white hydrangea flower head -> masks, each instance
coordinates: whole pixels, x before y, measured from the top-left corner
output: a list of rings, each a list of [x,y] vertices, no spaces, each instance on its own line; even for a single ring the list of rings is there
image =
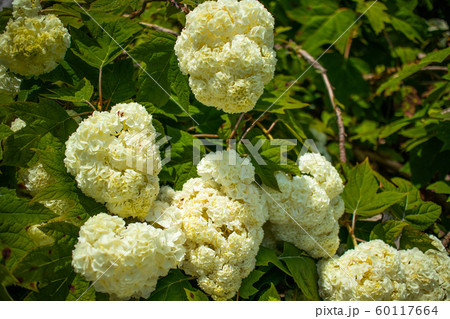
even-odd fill
[[[407,292],[408,292],[407,300],[418,301],[436,301],[443,300],[447,292],[440,286],[440,278],[437,271],[438,267],[434,263],[432,258],[425,254],[420,250],[415,247],[412,249],[398,251],[401,259],[403,271],[405,275]]]
[[[12,97],[15,97],[18,93],[20,89],[21,80],[9,72],[8,73],[8,69],[4,66],[0,64],[0,93],[6,94]]]
[[[299,158],[299,166],[300,170],[303,174],[307,174],[312,175],[325,191],[330,199],[331,199],[341,194],[344,188],[343,182],[339,175],[337,171],[327,159],[323,156],[317,153],[307,153]]]
[[[433,240],[432,244],[439,250],[428,249],[425,253],[429,258],[432,264],[433,269],[435,270],[439,277],[439,284],[445,294],[442,300],[450,300],[450,258],[445,248],[440,240],[432,235],[428,236]]]
[[[343,183],[336,169],[321,154],[305,154],[299,158],[301,173],[312,175],[290,176],[281,172],[275,173],[280,192],[264,185],[265,192],[270,218],[270,228],[274,236],[279,240],[290,242],[300,249],[304,250],[314,258],[327,258],[335,254],[339,246],[339,227],[338,220],[343,215],[345,206],[343,200],[339,195],[343,190]]]
[[[176,268],[184,255],[184,235],[178,230],[172,229],[166,230],[158,229],[145,223],[135,223],[125,226],[125,221],[121,218],[101,213],[89,219],[80,229],[78,241],[73,252],[72,265],[77,273],[81,274],[89,281],[95,282],[94,286],[97,291],[111,294],[115,298],[125,300],[132,298],[148,298],[155,288],[159,277],[166,276],[171,268]]]
[[[26,122],[19,118],[17,118],[11,123],[10,127],[13,132],[16,132],[20,130],[25,127],[26,127]]]
[[[338,220],[344,212],[344,207],[343,200],[338,196],[331,201],[325,191],[315,179],[309,176],[296,176],[292,177],[279,171],[275,176],[279,186],[280,192],[266,186],[263,186],[266,192],[267,203],[269,210],[269,215],[270,227],[273,234],[277,239],[289,242],[308,253],[314,258],[329,257],[335,253],[339,246],[339,227]]]
[[[234,199],[222,191],[220,185],[213,181],[199,178],[195,178],[186,182],[182,191],[176,193],[172,205],[181,211],[182,217],[181,227],[186,237],[186,244],[187,252],[181,268],[188,274],[196,277],[200,287],[215,300],[225,300],[234,296],[239,289],[242,281],[255,267],[255,258],[264,235],[262,227],[265,217],[265,213],[254,209],[251,205]]]
[[[68,172],[75,176],[78,186],[86,195],[101,203],[105,203],[110,212],[125,218],[130,216],[143,219],[147,214],[159,192],[159,179],[157,175],[161,169],[161,161],[156,138],[156,132],[152,124],[152,117],[143,106],[136,103],[114,105],[110,112],[95,112],[88,118],[81,122],[76,132],[71,135],[66,143],[66,157],[64,161]]]
[[[37,17],[39,13],[39,11],[43,9],[42,8],[39,0],[15,0],[12,2],[13,8],[13,17],[16,18],[21,16],[24,17]]]
[[[405,275],[403,270],[400,256],[397,250],[380,240],[373,240],[368,242],[360,244],[340,257],[336,257],[333,259],[323,259],[319,261],[317,266],[319,278],[319,293],[324,300],[343,301],[348,301],[363,300],[370,301],[375,300],[379,301],[400,300],[405,300],[407,297],[407,289],[405,281]]]
[[[66,51],[70,46],[70,34],[59,19],[55,15],[35,16],[30,17],[19,15],[15,19],[11,19],[8,23],[3,34],[0,35],[0,63],[9,68],[11,72],[27,76],[44,74],[53,70],[64,58]]]
[[[264,86],[272,80],[274,74],[276,62],[276,55],[273,49],[274,42],[273,37],[274,19],[264,6],[256,0],[219,0],[217,1],[206,1],[198,6],[186,16],[186,26],[176,41],[175,52],[178,58],[181,71],[190,75],[189,82],[192,90],[198,100],[208,106],[213,106],[228,113],[237,113],[251,111],[264,91]]]
[[[25,187],[32,196],[36,195],[41,191],[56,182],[55,178],[48,173],[42,164],[39,162],[31,167],[31,168],[19,171],[19,175],[23,181]],[[40,201],[44,206],[56,213],[60,215],[70,210],[73,206],[73,202],[65,199],[57,200]]]

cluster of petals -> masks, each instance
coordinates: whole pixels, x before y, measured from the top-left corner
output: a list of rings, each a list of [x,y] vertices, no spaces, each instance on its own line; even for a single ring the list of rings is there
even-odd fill
[[[89,281],[93,282],[96,291],[108,293],[115,299],[126,300],[132,298],[148,298],[155,289],[159,278],[167,275],[171,268],[176,268],[179,262],[184,258],[184,235],[176,228],[160,229],[146,223],[133,223],[126,225],[122,218],[101,213],[91,218],[81,227],[78,240],[73,251],[72,265],[77,273],[81,274]]]
[[[450,289],[449,285],[450,271],[450,258],[439,240],[434,239],[437,250],[431,249],[424,253],[417,248],[399,251],[380,240],[374,240],[360,244],[354,249],[347,251],[343,256],[320,260],[318,264],[319,284],[319,290],[321,297],[325,300],[343,301],[366,300],[381,300],[385,301],[394,300],[425,301],[450,300]]]
[[[157,175],[161,169],[161,159],[156,141],[157,135],[152,123],[152,117],[143,106],[136,103],[114,105],[110,112],[95,112],[88,118],[81,122],[76,132],[71,135],[66,143],[65,159],[64,161],[68,172],[75,176],[79,188],[87,195],[99,202],[104,203],[110,212],[124,218],[129,217],[144,218],[147,214],[159,192],[159,179]]]
[[[253,109],[264,90],[264,86],[272,80],[276,63],[276,55],[273,49],[273,39],[274,19],[264,6],[256,0],[220,0],[216,1],[207,1],[199,5],[187,15],[185,28],[177,40],[175,47],[175,52],[178,58],[181,71],[190,76],[189,81],[191,89],[199,101],[208,106],[213,106],[228,113],[235,113],[246,112]]]
[[[13,14],[14,18],[10,19],[5,29],[4,33],[0,35],[0,63],[6,67],[12,72],[25,76],[38,75],[50,72],[64,59],[67,50],[70,46],[70,35],[68,31],[64,26],[59,18],[52,14],[46,15],[40,15],[38,14],[41,9],[39,1],[25,0],[15,0],[13,3]]]
[[[327,258],[334,255],[339,246],[339,226],[338,221],[344,212],[344,203],[339,195],[343,190],[343,183],[337,171],[326,158],[316,153],[308,153],[299,158],[299,169],[305,175],[293,176],[280,172],[275,175],[280,191],[275,190],[267,186],[263,186],[267,200],[270,215],[268,228],[275,239],[286,241],[305,251],[315,258]]]

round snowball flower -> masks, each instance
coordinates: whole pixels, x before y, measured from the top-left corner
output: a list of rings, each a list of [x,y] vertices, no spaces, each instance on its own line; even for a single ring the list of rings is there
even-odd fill
[[[166,189],[160,196],[167,206],[163,208],[167,216],[179,216],[181,229],[186,237],[186,256],[181,267],[187,274],[197,277],[197,281],[200,287],[215,300],[225,300],[234,296],[240,288],[242,279],[248,276],[255,266],[255,258],[264,235],[262,226],[268,218],[268,214],[265,200],[257,186],[252,183],[254,179],[254,168],[251,163],[233,151],[225,151],[208,154],[198,165],[197,170],[201,178],[190,179],[184,185],[182,191],[176,192]]]
[[[344,212],[344,203],[339,195],[343,190],[343,184],[336,169],[322,156],[318,154],[305,154],[300,159],[300,171],[312,175],[292,176],[279,172],[275,175],[280,191],[264,186],[269,212],[270,229],[275,238],[292,243],[315,258],[329,257],[335,254],[339,246],[339,226],[338,221]]]
[[[397,250],[380,240],[373,240],[366,243],[361,243],[353,249],[348,251],[340,257],[335,256],[334,258],[320,260],[317,266],[319,278],[319,293],[324,300],[343,301],[352,301],[361,300],[370,301],[375,300],[379,301],[400,300],[404,300],[407,296],[407,287],[405,281],[405,277],[400,256]]]
[[[44,74],[53,70],[64,58],[66,51],[70,46],[70,35],[59,19],[55,15],[39,16],[37,13],[40,9],[38,2],[25,1],[21,0],[15,2],[14,11],[15,18],[10,20],[7,25],[4,33],[0,35],[0,63],[9,68],[11,72],[27,76]],[[24,6],[18,6],[23,4],[25,2]]]
[[[0,94],[6,94],[12,97],[15,97],[19,91],[21,82],[21,80],[10,73],[6,67],[2,65],[0,65]]]
[[[108,293],[114,298],[126,300],[132,298],[148,298],[155,288],[159,278],[167,275],[171,268],[176,268],[179,262],[184,257],[184,236],[178,229],[158,229],[146,223],[135,223],[125,226],[125,221],[121,218],[101,213],[89,219],[80,229],[79,237],[73,252],[72,265],[75,271],[94,283],[95,289],[100,292]]]
[[[43,9],[42,8],[39,0],[15,0],[12,2],[13,10],[13,17],[16,18],[21,16],[28,17],[34,17],[38,16],[39,11]]]
[[[156,132],[152,124],[152,117],[143,106],[136,103],[114,105],[110,112],[95,112],[88,118],[81,122],[76,132],[72,134],[66,143],[65,162],[68,172],[75,176],[79,188],[87,195],[101,203],[105,203],[110,212],[125,218],[129,217],[144,218],[147,214],[159,192],[159,179],[157,175],[161,169],[161,161],[156,138]]]
[[[273,49],[273,36],[274,20],[272,16],[258,0],[219,0],[217,1],[207,1],[199,5],[187,15],[185,28],[177,39],[175,49],[181,71],[190,76],[189,81],[191,89],[199,101],[208,106],[213,106],[228,113],[237,113],[251,111],[264,91],[264,86],[272,80],[274,74],[276,62],[276,55]]]
[[[181,268],[188,274],[195,276],[200,287],[215,300],[225,300],[233,297],[239,289],[243,278],[247,277],[255,266],[255,258],[263,238],[263,234],[261,212],[255,210],[249,205],[233,199],[220,190],[220,185],[212,181],[206,181],[200,178],[188,180],[181,191],[176,194],[173,203],[172,209],[180,209],[182,218],[181,223],[182,229],[186,237],[186,256]]]

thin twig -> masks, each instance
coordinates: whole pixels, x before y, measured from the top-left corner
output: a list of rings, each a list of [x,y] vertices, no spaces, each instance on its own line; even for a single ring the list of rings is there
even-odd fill
[[[142,5],[141,8],[135,11],[130,14],[123,14],[124,17],[127,17],[131,19],[134,19],[140,16],[145,10],[148,3],[152,2],[152,0],[144,0]]]
[[[217,138],[220,136],[216,134],[194,134],[193,136],[198,138],[203,137]]]
[[[93,111],[87,111],[89,112],[85,112],[81,113],[71,116],[71,118],[74,118],[79,117],[85,115],[89,115],[93,113]]]
[[[324,82],[332,105],[337,117],[339,132],[339,140],[340,160],[342,163],[346,163],[345,140],[345,130],[342,117],[341,109],[337,106],[332,86],[327,75],[327,70],[314,59],[309,53],[302,49],[298,49],[298,54],[301,56],[311,65],[317,70],[318,70],[322,77]]]
[[[228,145],[229,145],[229,141],[234,138],[234,137],[241,122],[245,114],[245,112],[242,112],[240,116],[234,127],[234,128],[226,142],[227,144]]]
[[[177,37],[180,35],[177,32],[170,29],[165,28],[157,25],[144,22],[139,22],[139,24],[152,28],[158,31],[160,31],[171,34]]]
[[[276,124],[277,123],[281,120],[279,119],[278,119],[274,121],[269,128],[268,130],[267,128],[267,132],[270,133],[272,131]]]
[[[99,70],[99,84],[98,82],[99,88],[99,92],[98,109],[100,111],[102,111],[102,102],[103,104],[102,97],[102,65]]]
[[[246,130],[240,139],[239,142],[241,142],[246,136],[257,124],[265,119],[266,119],[269,114],[267,113],[262,117],[258,118],[257,120],[253,121],[249,128]]]
[[[85,99],[83,101],[89,105],[94,111],[98,111],[97,110],[93,104],[89,101]]]
[[[263,125],[259,122],[256,123],[256,124],[263,132],[270,140],[271,140],[275,139],[273,137]]]

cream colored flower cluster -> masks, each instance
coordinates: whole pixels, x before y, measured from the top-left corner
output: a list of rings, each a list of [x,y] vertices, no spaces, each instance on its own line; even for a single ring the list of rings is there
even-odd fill
[[[182,190],[176,192],[168,187],[163,187],[158,198],[146,219],[165,227],[178,222],[186,238],[186,255],[181,267],[187,274],[197,277],[198,285],[215,300],[225,300],[234,296],[239,289],[243,278],[247,277],[254,268],[256,255],[263,237],[263,231],[262,227],[268,216],[267,209],[264,204],[264,198],[256,185],[252,184],[254,176],[254,167],[232,150],[208,154],[197,166],[200,177],[188,180],[184,185]]]
[[[40,75],[52,71],[64,58],[66,51],[70,46],[70,36],[67,30],[59,19],[54,15],[39,16],[38,13],[41,9],[39,1],[25,0],[16,0],[13,4],[13,11],[14,19],[9,20],[4,33],[0,35],[0,63],[9,68],[12,72],[24,75]]]
[[[347,251],[343,256],[322,260],[318,262],[319,290],[321,297],[325,300],[351,300],[411,300],[416,301],[435,300],[449,300],[450,296],[449,282],[450,272],[450,260],[442,244],[438,243],[440,251],[428,250],[425,254],[416,248],[398,251],[380,240],[373,240],[366,243],[359,244],[355,249]]]
[[[110,112],[95,112],[88,118],[81,122],[76,132],[72,134],[66,143],[65,162],[68,172],[75,176],[79,188],[87,195],[99,202],[104,203],[110,212],[125,218],[130,216],[143,219],[147,214],[159,191],[159,179],[157,175],[161,169],[161,161],[156,138],[156,132],[152,124],[152,117],[143,106],[136,103],[114,105]]]
[[[184,73],[190,75],[189,82],[192,90],[198,100],[206,105],[215,107],[228,113],[237,113],[251,111],[264,90],[264,86],[273,78],[276,62],[276,55],[273,49],[273,37],[274,19],[261,3],[256,0],[220,0],[216,1],[207,1],[201,4],[186,16],[186,26],[177,40],[175,47],[175,52],[178,57],[180,69]]]
[[[125,226],[125,222],[122,218],[102,213],[90,218],[81,228],[78,241],[73,252],[72,265],[76,272],[80,273],[88,280],[94,282],[95,289],[100,292],[108,293],[114,298],[126,300],[132,298],[148,298],[155,288],[159,278],[167,275],[170,269],[175,268],[184,256],[184,235],[178,228],[159,229],[145,223],[133,223]]]
[[[343,183],[336,169],[321,154],[309,153],[300,157],[299,168],[302,173],[312,175],[292,176],[279,172],[275,175],[281,192],[265,186],[270,219],[269,229],[276,239],[292,243],[315,258],[329,257],[334,255],[339,245],[339,226],[338,221],[344,212],[344,203],[339,195],[343,190]]]
[[[15,97],[19,91],[20,87],[21,80],[16,77],[8,71],[8,70],[5,66],[1,65],[0,66],[0,93],[6,94],[10,96]]]

